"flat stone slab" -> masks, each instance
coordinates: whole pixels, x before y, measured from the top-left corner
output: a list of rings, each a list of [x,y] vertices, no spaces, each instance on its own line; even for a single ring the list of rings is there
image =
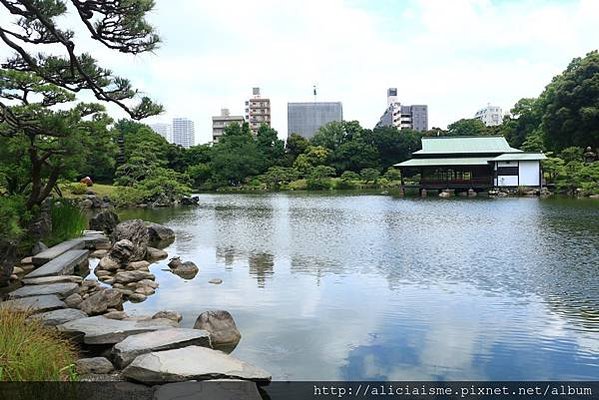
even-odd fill
[[[90,249],[95,248],[97,244],[102,243],[102,244],[106,243],[110,243],[110,241],[106,235],[102,232],[96,231],[86,231],[82,239],[84,243],[85,248]]]
[[[76,283],[69,282],[65,283],[59,283],[39,285],[24,286],[8,294],[10,299],[14,299],[34,296],[47,295],[56,295],[60,298],[63,299],[77,291],[80,286]]]
[[[24,285],[41,285],[57,283],[68,283],[66,282],[79,283],[84,279],[80,276],[74,275],[60,275],[58,276],[51,276],[35,278],[24,278],[22,281]]]
[[[240,379],[266,383],[271,380],[271,375],[265,371],[248,363],[239,360],[220,351],[197,346],[190,346],[183,348],[149,353],[140,355],[128,366],[123,371],[123,376],[129,379],[147,384],[156,384],[194,380],[227,379]]]
[[[58,309],[66,308],[66,304],[55,295],[44,295],[40,296],[28,297],[0,302],[0,308],[6,308],[12,311],[21,312],[25,312],[29,311],[35,313],[50,311]]]
[[[84,334],[84,343],[89,344],[114,344],[122,341],[129,336],[141,333],[178,327],[178,323],[167,319],[137,319],[131,318],[119,320],[111,319],[101,316],[96,316],[70,321],[57,327],[61,331],[70,334]]]
[[[50,276],[61,275],[72,275],[76,266],[84,262],[88,257],[88,250],[68,250],[59,256],[46,263],[42,266],[31,272],[25,276],[26,279],[30,278]],[[79,242],[83,244],[83,241]]]
[[[53,326],[59,325],[71,321],[87,317],[87,314],[80,310],[76,309],[69,308],[65,308],[33,315],[31,318],[39,319],[44,325]]]
[[[202,400],[263,400],[260,394],[257,386],[255,382],[240,380],[208,380],[210,381],[170,383],[156,387],[153,400],[181,400],[185,399]]]
[[[139,355],[156,351],[168,350],[185,347],[192,345],[211,348],[210,334],[207,331],[195,329],[175,328],[150,332],[129,336],[121,342],[116,344],[113,349],[114,360],[119,367],[123,368],[128,365]]]
[[[72,250],[85,248],[85,242],[82,238],[78,238],[63,242],[48,249],[32,257],[32,263],[37,266],[40,266],[60,256],[66,252]]]

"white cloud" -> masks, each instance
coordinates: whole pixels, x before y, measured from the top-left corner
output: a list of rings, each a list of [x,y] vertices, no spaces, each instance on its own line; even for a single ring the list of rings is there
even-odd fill
[[[480,107],[490,102],[508,109],[520,98],[538,95],[553,76],[563,70],[573,57],[581,56],[596,47],[595,38],[599,36],[599,26],[593,18],[599,14],[599,2],[590,0],[555,2],[530,1],[518,2],[416,0],[387,6],[377,2],[358,3],[343,0],[288,2],[270,0],[236,1],[158,0],[156,8],[150,17],[164,40],[157,53],[132,57],[121,55],[85,42],[101,62],[125,76],[166,106],[167,113],[150,121],[166,120],[176,116],[187,116],[195,121],[198,143],[210,140],[212,118],[223,106],[240,115],[253,86],[260,86],[264,95],[272,98],[273,124],[282,137],[286,136],[286,102],[311,100],[313,83],[319,86],[319,100],[343,101],[345,119],[357,119],[366,127],[373,127],[384,109],[386,87],[397,86],[403,103],[429,104],[430,126],[444,126],[460,118],[469,117]],[[124,116],[112,106],[116,116]]]

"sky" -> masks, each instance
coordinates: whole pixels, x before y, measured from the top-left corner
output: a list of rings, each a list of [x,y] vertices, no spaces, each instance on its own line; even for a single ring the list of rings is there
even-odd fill
[[[134,56],[119,54],[94,44],[83,29],[74,25],[77,37],[82,39],[79,51],[90,51],[101,64],[130,79],[136,87],[166,107],[165,114],[147,119],[146,123],[169,122],[174,117],[187,117],[195,122],[196,144],[211,141],[211,116],[220,114],[220,108],[229,108],[233,115],[244,114],[244,103],[251,95],[253,87],[260,87],[263,97],[271,98],[273,126],[282,138],[287,136],[286,102],[313,101],[312,87],[317,84],[319,101],[342,101],[345,120],[357,120],[365,127],[372,128],[386,109],[386,88],[396,87],[402,104],[427,104],[429,108],[429,127],[444,127],[458,119],[472,117],[476,111],[490,103],[508,111],[520,98],[537,96],[555,75],[559,74],[571,60],[599,47],[599,0],[540,1],[444,0],[307,0],[297,1],[261,0],[157,0],[149,19],[163,39],[155,53]],[[124,113],[114,107],[108,107],[114,118],[125,117]],[[76,24],[76,16],[72,10],[67,22]],[[0,22],[6,21],[6,16],[0,16]]]

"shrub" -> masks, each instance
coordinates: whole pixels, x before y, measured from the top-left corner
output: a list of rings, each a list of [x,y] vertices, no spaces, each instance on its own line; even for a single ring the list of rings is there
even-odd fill
[[[380,172],[376,169],[372,168],[366,168],[361,170],[360,174],[363,180],[367,183],[369,182],[376,183],[376,182],[380,176]]]
[[[395,168],[391,167],[385,172],[384,177],[385,178],[389,181],[400,181],[401,179],[401,174],[399,170]]]
[[[360,180],[360,175],[353,171],[344,171],[341,176],[342,181],[356,181]]]
[[[312,190],[329,190],[333,188],[332,179],[328,178],[321,178],[319,179],[308,179],[307,182],[307,189]]]
[[[45,327],[38,320],[26,321],[28,315],[24,313],[16,313],[0,307],[0,381],[47,381],[72,380],[77,379],[73,372],[76,355],[75,347],[71,342],[61,336],[56,330]]]
[[[119,208],[136,206],[137,205],[145,202],[146,197],[148,196],[146,192],[140,189],[131,187],[121,186],[117,186],[114,194],[112,195],[111,200],[115,207]]]
[[[49,238],[45,238],[49,246],[71,239],[81,236],[87,227],[87,219],[84,212],[78,205],[63,199],[59,202],[54,202],[51,207],[52,231]]]
[[[290,182],[287,186],[287,190],[306,190],[307,188],[307,180],[305,179],[301,179]]]
[[[88,189],[86,184],[82,183],[73,183],[75,184],[71,184],[68,186],[68,190],[74,195],[82,195],[86,193],[87,189]]]
[[[20,239],[24,232],[22,228],[24,223],[28,218],[29,213],[26,210],[25,201],[22,197],[16,196],[0,196],[0,241],[14,241]]]

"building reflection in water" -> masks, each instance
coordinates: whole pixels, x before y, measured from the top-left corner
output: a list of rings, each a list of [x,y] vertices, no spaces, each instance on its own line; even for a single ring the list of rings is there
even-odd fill
[[[264,288],[266,283],[267,279],[271,279],[274,272],[274,256],[271,254],[263,252],[251,254],[248,258],[250,276],[255,277],[257,281],[259,288]]]

